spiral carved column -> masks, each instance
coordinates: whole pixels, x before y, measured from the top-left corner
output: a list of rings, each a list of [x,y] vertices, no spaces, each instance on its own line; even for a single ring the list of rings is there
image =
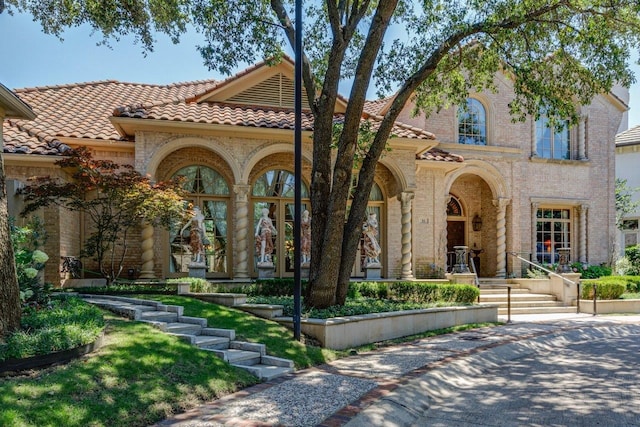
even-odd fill
[[[506,277],[506,208],[510,202],[510,199],[501,198],[493,201],[494,206],[497,208],[496,219],[496,277],[502,278]]]
[[[580,243],[579,250],[579,261],[583,264],[587,262],[587,220],[588,206],[584,205],[578,207],[578,210],[580,218],[580,222],[579,239]]]
[[[154,271],[154,229],[151,224],[145,223],[143,226],[141,233],[141,266],[140,279],[151,279],[155,278]]]
[[[402,192],[400,196],[401,206],[401,264],[402,266],[401,279],[413,279],[414,277],[412,270],[412,201],[414,197],[414,192]]]
[[[236,194],[235,203],[236,207],[235,212],[236,217],[235,226],[235,261],[234,278],[244,279],[249,277],[248,264],[249,255],[248,246],[249,213],[248,204],[248,194],[250,190],[250,185],[236,185],[233,190]]]
[[[535,261],[537,258],[537,214],[539,206],[539,203],[535,202],[531,203],[532,220],[531,227],[532,225],[531,234],[531,247],[532,255],[531,259]]]

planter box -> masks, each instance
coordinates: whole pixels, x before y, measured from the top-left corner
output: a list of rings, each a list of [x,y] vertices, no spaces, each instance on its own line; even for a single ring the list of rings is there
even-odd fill
[[[181,295],[201,300],[207,302],[231,307],[242,304],[246,304],[246,294],[220,293],[185,293]]]
[[[332,349],[341,350],[365,344],[412,335],[432,330],[470,323],[496,322],[498,317],[498,305],[484,305],[480,306],[435,308],[429,309],[412,310],[325,319],[302,319],[301,324],[301,329],[303,333],[317,339],[323,347]],[[289,317],[273,319],[293,329],[293,319]]]
[[[625,300],[621,299],[619,300],[597,300],[596,307],[597,314],[627,313],[640,313],[640,300],[630,299]],[[580,312],[593,314],[593,300],[580,299]]]

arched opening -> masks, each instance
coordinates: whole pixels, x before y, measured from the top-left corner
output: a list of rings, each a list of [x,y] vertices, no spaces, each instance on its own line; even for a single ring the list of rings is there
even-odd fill
[[[273,244],[273,251],[271,259],[275,267],[274,276],[279,277],[289,277],[293,275],[294,269],[293,261],[294,253],[294,236],[293,231],[295,216],[294,194],[295,176],[291,171],[280,169],[272,169],[257,177],[252,186],[253,220],[254,227],[258,222],[264,209],[268,209],[268,215],[276,229],[277,233],[271,236]],[[308,188],[303,181],[302,186],[302,211],[310,210],[309,193]],[[257,249],[254,253],[254,272],[256,269],[258,259],[256,255]]]
[[[385,216],[384,218],[385,211],[384,207],[385,203],[385,198],[381,187],[375,181],[371,189],[367,206],[366,218],[369,218],[372,213],[378,224],[377,230],[374,233],[378,243],[384,253],[385,245]],[[358,254],[356,258],[352,272],[352,277],[365,277],[364,269],[366,256],[365,245],[365,236],[363,232],[360,238],[358,249]],[[352,199],[356,184],[355,179],[352,185],[350,199]],[[351,205],[349,200],[348,208]]]
[[[207,277],[229,277],[230,256],[231,250],[229,246],[229,217],[230,193],[228,184],[222,175],[212,168],[202,165],[189,165],[180,169],[174,173],[173,177],[184,177],[183,187],[188,194],[184,202],[199,207],[204,216],[205,240],[204,238],[206,273]],[[185,276],[189,271],[188,266],[192,258],[191,249],[189,243],[190,234],[189,225],[185,229],[169,231],[169,276]]]

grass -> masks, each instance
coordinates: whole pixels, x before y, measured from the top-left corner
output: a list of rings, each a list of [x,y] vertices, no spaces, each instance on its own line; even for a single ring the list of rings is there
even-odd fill
[[[256,378],[244,371],[228,365],[208,351],[194,351],[193,347],[142,323],[108,318],[105,346],[92,355],[60,367],[51,368],[25,376],[0,378],[0,426],[146,426],[201,403],[241,389],[257,382]]]
[[[255,384],[258,380],[246,372],[226,364],[209,352],[196,350],[191,346],[146,324],[125,320],[106,314],[105,345],[97,352],[63,366],[54,367],[16,377],[0,378],[0,425],[10,427],[51,426],[103,426],[124,427],[149,425],[202,403]],[[185,315],[208,318],[210,327],[235,329],[237,339],[265,343],[269,354],[293,360],[298,368],[316,365],[355,353],[361,353],[385,346],[455,331],[460,331],[493,324],[473,324],[426,332],[419,335],[367,345],[344,351],[334,351],[294,341],[292,332],[274,322],[258,318],[241,311],[180,296],[144,295],[143,298],[159,300],[167,304],[177,304],[185,307]]]
[[[294,339],[292,331],[274,321],[259,318],[245,312],[232,308],[209,303],[194,299],[180,296],[158,295],[145,295],[139,297],[160,301],[166,304],[180,305],[184,307],[184,315],[207,318],[209,327],[236,330],[236,340],[262,343],[266,345],[268,354],[293,360],[297,369],[316,365],[330,361],[343,356],[345,352],[339,352],[310,345],[306,345]]]
[[[637,293],[623,293],[620,298],[623,299],[640,299],[640,292],[635,292]]]

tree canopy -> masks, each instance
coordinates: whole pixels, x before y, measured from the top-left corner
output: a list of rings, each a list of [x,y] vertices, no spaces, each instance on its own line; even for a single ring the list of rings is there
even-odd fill
[[[510,105],[514,120],[522,120],[529,114],[537,117],[542,107],[547,117],[578,121],[577,104],[588,104],[595,95],[609,91],[615,83],[628,87],[635,79],[627,65],[631,52],[640,46],[640,2],[625,0],[415,0],[331,0],[305,2],[303,83],[314,116],[313,159],[311,194],[313,224],[312,237],[312,262],[306,304],[319,307],[343,303],[377,161],[384,150],[396,117],[409,101],[426,114],[463,102],[469,91],[495,90],[494,75],[500,71],[513,81],[515,96]],[[198,48],[207,66],[227,74],[242,64],[262,59],[276,60],[294,45],[293,1],[277,0],[236,1],[216,0],[117,0],[107,1],[6,0],[9,13],[14,9],[30,12],[42,24],[44,31],[61,37],[65,28],[87,23],[108,42],[125,34],[133,34],[145,51],[153,48],[155,32],[167,33],[176,43],[190,25],[203,36]],[[371,84],[381,96],[394,93],[393,101],[361,161],[354,167],[363,106]],[[337,141],[333,146],[333,110],[341,81],[352,79],[347,110]],[[347,214],[347,202],[354,172],[359,183]]]

